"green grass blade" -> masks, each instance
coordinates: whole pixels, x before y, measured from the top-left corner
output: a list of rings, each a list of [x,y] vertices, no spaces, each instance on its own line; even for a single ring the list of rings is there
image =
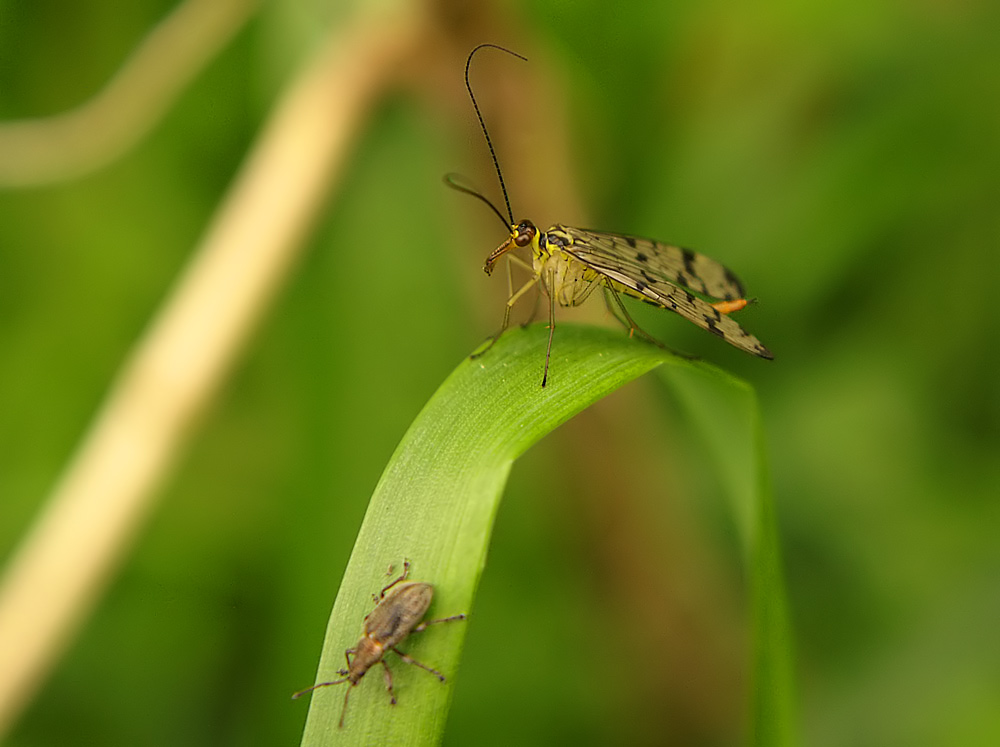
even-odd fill
[[[657,366],[686,372],[694,379],[718,376],[712,366],[686,361],[614,331],[560,324],[557,332],[548,387],[540,387],[547,330],[541,325],[509,331],[483,358],[463,361],[424,407],[397,448],[375,490],[342,583],[327,630],[317,681],[336,679],[336,671],[344,666],[344,649],[355,644],[362,631],[364,616],[373,609],[372,595],[388,582],[387,567],[411,560],[411,578],[435,584],[435,599],[428,618],[471,612],[498,505],[513,460],[550,431],[602,397]],[[399,704],[392,709],[377,669],[353,690],[343,729],[337,728],[347,684],[314,692],[302,744],[308,746],[339,744],[428,745],[440,742],[468,621],[429,628],[407,640],[401,649],[449,677],[446,686],[427,673],[388,656]]]
[[[759,406],[754,390],[745,382],[718,369],[707,367],[663,366],[659,373],[680,400],[703,439],[716,465],[742,540],[745,567],[751,594],[753,653],[750,702],[751,744],[766,747],[796,744],[796,732],[792,657],[793,643],[788,618],[780,555]]]

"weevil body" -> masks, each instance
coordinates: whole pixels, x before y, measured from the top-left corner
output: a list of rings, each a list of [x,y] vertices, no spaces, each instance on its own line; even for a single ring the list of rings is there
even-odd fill
[[[461,614],[445,618],[421,622],[433,598],[433,585],[425,582],[404,582],[409,573],[409,562],[406,561],[402,575],[383,589],[378,596],[376,607],[366,616],[363,635],[355,646],[344,651],[347,667],[338,671],[342,678],[334,681],[319,683],[296,693],[292,697],[297,698],[318,688],[347,682],[350,686],[346,692],[339,727],[343,727],[349,695],[351,691],[374,665],[381,663],[384,669],[384,679],[393,706],[397,702],[393,688],[392,675],[384,656],[389,651],[395,652],[403,661],[417,666],[435,675],[443,683],[445,676],[436,670],[417,661],[395,647],[413,633],[422,631],[430,625],[445,622],[464,620],[466,616]]]

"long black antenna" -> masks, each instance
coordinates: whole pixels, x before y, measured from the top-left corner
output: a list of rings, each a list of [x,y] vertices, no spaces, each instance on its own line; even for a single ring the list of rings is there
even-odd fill
[[[467,88],[490,151],[498,176],[509,218],[509,224],[513,226],[514,220],[507,192],[502,174],[492,141],[489,134],[469,80],[469,72],[472,60],[477,51],[484,48],[493,48],[507,53],[526,62],[527,58],[502,46],[489,43],[484,43],[477,46],[470,52],[465,69],[465,80]]]
[[[494,204],[486,197],[471,187],[461,184],[458,180],[462,178],[460,175],[451,173],[444,175],[443,179],[446,185],[456,190],[472,196],[483,202],[497,215],[505,229],[509,231],[512,226],[512,222],[508,222]]]

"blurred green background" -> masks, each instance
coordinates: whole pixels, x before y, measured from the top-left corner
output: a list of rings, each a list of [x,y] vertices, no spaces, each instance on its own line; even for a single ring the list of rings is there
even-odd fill
[[[488,17],[459,5],[435,8],[457,47],[488,40],[514,47],[559,86],[565,131],[551,132],[550,101],[530,100],[519,110],[525,130],[563,143],[573,167],[538,161],[536,174],[507,173],[516,218],[540,190],[580,194],[590,225],[694,246],[735,269],[759,302],[739,317],[777,356],[773,365],[746,356],[668,314],[637,312],[650,332],[749,379],[761,394],[797,645],[802,741],[811,745],[1000,745],[1000,385],[1000,313],[991,295],[1000,279],[1000,5],[984,2],[665,3],[661,5],[526,0],[493,5]],[[495,183],[464,87],[460,59],[439,98],[421,93],[420,72],[377,106],[305,255],[182,458],[129,561],[8,741],[12,744],[291,744],[298,740],[308,707],[288,695],[312,682],[327,617],[371,491],[405,428],[446,375],[500,320],[504,282],[481,275],[481,261],[505,236],[485,208],[439,184],[442,173],[461,170],[494,196]],[[446,738],[447,744],[732,744],[744,735],[747,658],[746,601],[735,536],[711,468],[673,403],[652,378],[629,387],[562,428],[516,464],[472,619]],[[0,549],[7,561],[100,405],[116,371],[175,281],[287,78],[329,13],[316,2],[268,4],[190,87],[146,141],[104,170],[59,185],[0,191]],[[171,2],[0,2],[0,119],[56,114],[79,104],[101,87]],[[519,62],[494,59],[483,65],[496,75]],[[577,217],[533,214],[541,226]]]

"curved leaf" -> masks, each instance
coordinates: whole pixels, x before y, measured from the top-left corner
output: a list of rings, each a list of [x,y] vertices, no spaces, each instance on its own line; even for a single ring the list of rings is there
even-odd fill
[[[660,364],[694,381],[714,381],[725,389],[742,388],[757,408],[748,386],[703,363],[684,360],[650,345],[630,340],[619,332],[560,324],[555,340],[548,386],[540,387],[547,331],[543,325],[509,330],[487,354],[477,359],[463,361],[432,397],[397,447],[372,497],[330,618],[317,681],[330,681],[344,665],[344,650],[357,642],[373,604],[372,595],[388,582],[387,567],[410,560],[412,579],[434,583],[435,597],[428,619],[471,612],[497,509],[513,460],[549,432],[597,400]],[[353,744],[427,745],[440,742],[467,624],[460,622],[430,628],[406,641],[403,650],[449,677],[445,686],[425,672],[389,657],[399,704],[391,709],[377,670],[352,693],[343,729],[338,729],[346,684],[314,691],[302,745]],[[748,444],[760,444],[757,431],[737,435]],[[767,593],[781,592],[779,583]]]

